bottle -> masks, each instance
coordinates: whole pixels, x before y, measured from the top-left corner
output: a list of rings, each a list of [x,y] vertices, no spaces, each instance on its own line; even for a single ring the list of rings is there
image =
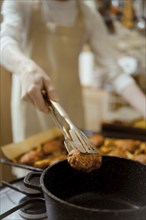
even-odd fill
[[[132,0],[125,0],[125,3],[123,9],[123,13],[122,24],[126,27],[130,29],[134,27],[134,10]]]

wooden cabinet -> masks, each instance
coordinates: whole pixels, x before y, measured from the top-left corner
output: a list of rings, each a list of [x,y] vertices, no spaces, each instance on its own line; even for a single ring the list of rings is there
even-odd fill
[[[11,95],[11,74],[7,72],[4,68],[0,67],[0,146],[7,144],[11,142],[12,142],[12,138],[11,123],[10,103]],[[14,178],[12,174],[11,173],[11,168],[7,166],[4,166],[0,164],[0,180],[3,179],[9,181],[13,179]],[[0,151],[0,153],[0,158],[2,155]]]

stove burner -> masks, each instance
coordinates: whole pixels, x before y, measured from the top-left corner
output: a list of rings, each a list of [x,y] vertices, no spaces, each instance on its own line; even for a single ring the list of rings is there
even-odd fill
[[[37,220],[38,218],[38,220],[45,219],[47,216],[45,205],[45,201],[40,197],[36,197],[34,202],[33,200],[33,202],[32,203],[30,199],[30,203],[29,203],[20,209],[19,212],[20,216],[24,218],[25,219],[29,219],[29,220],[33,219]],[[29,197],[26,196],[21,199],[19,203],[21,204],[22,203],[26,201],[29,201]]]

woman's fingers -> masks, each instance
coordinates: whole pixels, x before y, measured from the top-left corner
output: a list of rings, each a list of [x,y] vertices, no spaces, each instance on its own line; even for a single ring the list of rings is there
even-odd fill
[[[41,90],[36,90],[36,91],[31,98],[32,98],[34,104],[37,109],[43,112],[47,113],[48,111],[47,104],[46,106],[45,101],[41,92]]]
[[[26,101],[29,102],[31,102],[35,107],[41,111],[46,112],[48,112],[47,106],[45,103],[45,101],[42,94],[42,90],[45,90],[49,99],[51,99],[55,101],[58,101],[58,97],[57,97],[55,89],[48,75],[38,66],[34,63],[31,63],[31,68],[28,68],[20,74],[21,83],[22,89],[22,94],[21,98]]]
[[[46,93],[47,91],[48,98],[54,100],[54,101],[58,101],[58,97],[54,86],[52,85],[50,80],[44,80],[44,86]]]
[[[28,89],[27,92],[23,92],[22,96],[21,98],[25,101],[30,102],[39,110],[43,112],[48,112],[48,110],[43,97],[41,91],[41,89],[40,88],[36,86],[32,86],[31,89]]]
[[[48,109],[42,94],[42,90],[45,90],[47,93],[48,99],[51,99],[55,101],[58,101],[58,97],[57,97],[55,89],[52,85],[50,81],[45,81],[45,78],[42,83],[43,84],[38,85],[34,85],[36,84],[31,85],[29,89],[25,87],[23,92],[22,93],[22,99],[25,101],[30,102],[39,110],[46,113],[47,111],[48,113]]]

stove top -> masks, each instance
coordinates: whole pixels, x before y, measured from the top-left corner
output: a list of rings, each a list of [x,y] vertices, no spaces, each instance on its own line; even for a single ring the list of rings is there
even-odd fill
[[[18,206],[22,206],[21,208],[7,216],[0,219],[9,220],[18,220],[25,219],[29,220],[33,219],[37,220],[47,220],[46,213],[45,204],[43,196],[36,190],[32,189],[30,189],[24,185],[23,180],[23,178],[14,181],[9,185],[14,188],[13,189],[6,186],[0,188],[0,198],[1,206],[0,211],[1,209],[1,215],[9,210]],[[17,192],[15,189],[15,188],[19,190]]]

